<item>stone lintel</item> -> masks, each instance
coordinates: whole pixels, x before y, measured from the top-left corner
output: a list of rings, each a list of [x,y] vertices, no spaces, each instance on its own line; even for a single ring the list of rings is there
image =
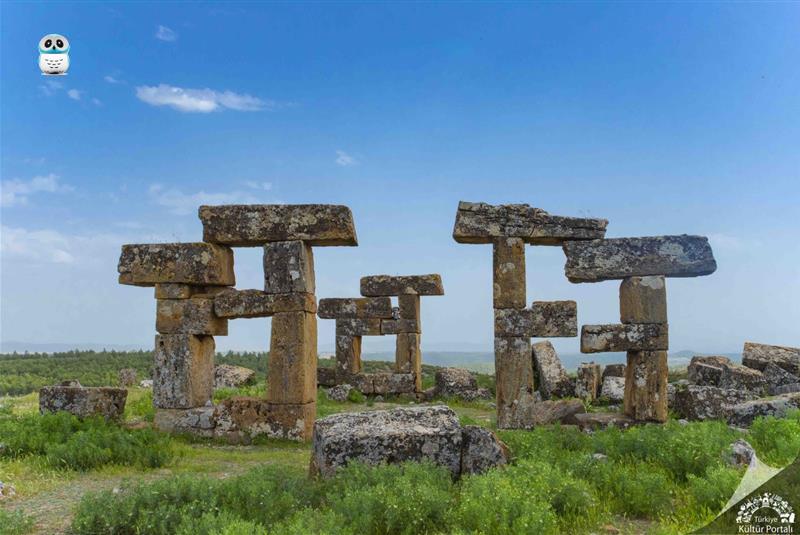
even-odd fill
[[[263,291],[254,289],[240,290],[231,289],[214,295],[214,311],[217,316],[230,319],[241,318],[270,317],[277,313],[301,311],[313,313],[317,311],[314,295],[310,293],[294,293],[270,294]]]
[[[203,242],[190,243],[134,244],[122,245],[118,268],[120,284],[143,286],[153,286],[159,283],[173,283],[210,286],[231,286],[235,284],[233,265],[233,254],[230,248]]]
[[[608,324],[606,325],[583,325],[581,333],[581,353],[635,351],[647,351],[668,350],[668,324]]]
[[[420,330],[418,322],[414,320],[398,319],[385,319],[381,321],[381,334],[386,335],[391,335],[405,333],[420,333]]]
[[[358,319],[347,318],[336,320],[336,335],[363,336],[378,336],[382,334],[381,327],[381,319]]]
[[[318,316],[323,319],[392,319],[392,310],[391,299],[388,297],[361,297],[359,298],[328,298],[320,299],[318,309]]]
[[[393,276],[389,275],[377,275],[362,277],[360,281],[360,293],[364,296],[370,297],[393,296],[398,296],[402,294],[416,294],[422,296],[430,296],[445,295],[440,274],[427,274],[423,275]]]

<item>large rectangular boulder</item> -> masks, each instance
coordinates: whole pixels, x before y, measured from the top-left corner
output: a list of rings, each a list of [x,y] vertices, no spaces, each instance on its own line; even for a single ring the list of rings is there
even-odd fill
[[[495,336],[514,337],[571,337],[577,335],[577,306],[575,301],[537,301],[528,309],[495,309]]]
[[[428,274],[424,275],[397,276],[385,275],[377,275],[362,277],[360,281],[360,292],[364,297],[398,296],[402,294],[412,294],[433,296],[444,295],[442,280],[440,274]]]
[[[647,421],[666,422],[668,415],[668,395],[667,391],[668,377],[668,357],[666,351],[628,351],[627,356],[626,375],[624,383],[624,413],[638,421]]]
[[[733,405],[756,398],[756,394],[747,391],[732,389],[724,389],[713,386],[687,385],[676,390],[672,408],[680,417],[693,420],[726,419]]]
[[[264,246],[263,265],[265,282],[264,288],[267,293],[274,294],[297,292],[315,293],[315,278],[312,246],[304,242],[295,240],[269,243]]]
[[[630,277],[623,279],[619,290],[620,306],[620,315],[621,323],[667,323],[667,304],[665,278],[661,276],[648,276],[646,277]]]
[[[203,238],[205,242],[237,246],[260,246],[272,242],[301,240],[313,246],[354,246],[358,244],[351,210],[347,206],[314,204],[300,205],[280,205],[237,205],[203,206],[199,207],[199,217],[203,225]]]
[[[607,324],[605,325],[583,325],[581,333],[581,353],[635,351],[644,350],[648,351],[668,349],[668,324]]]
[[[554,216],[541,209],[522,204],[495,205],[460,201],[458,207],[453,234],[454,240],[460,243],[485,244],[491,243],[497,238],[521,238],[527,243],[537,245],[557,245],[567,240],[582,240],[602,238],[605,234],[607,220],[597,219]]]
[[[542,341],[532,345],[532,354],[535,372],[535,378],[538,385],[538,390],[541,394],[543,399],[548,399],[552,397],[568,397],[574,395],[574,382],[570,379],[559,358],[554,347],[550,341]]]
[[[743,365],[763,371],[769,363],[773,363],[790,373],[796,375],[800,375],[800,348],[762,344],[750,342],[745,342],[743,352]]]
[[[80,418],[88,418],[94,416],[101,416],[107,419],[114,420],[120,419],[123,413],[127,397],[127,390],[123,388],[101,387],[83,387],[75,381],[68,381],[61,385],[42,387],[39,392],[39,408],[41,414],[66,411]]]
[[[584,241],[568,241],[562,245],[567,258],[565,272],[569,281],[576,283],[620,279],[637,276],[693,277],[712,274],[716,269],[716,263],[707,238],[702,236],[677,235],[667,236],[603,239]]]
[[[211,398],[213,393],[214,371],[214,356],[215,344],[212,336],[199,336],[188,334],[160,334],[155,337],[153,388],[153,403],[156,408],[180,409],[204,406]]]
[[[226,335],[228,334],[228,324],[227,319],[218,317],[214,311],[215,299],[207,297],[194,297],[187,299],[157,299],[156,331],[162,334]]]
[[[533,368],[531,358],[531,346],[530,339],[526,337],[495,337],[494,341],[495,359],[496,398],[498,421],[498,426],[506,428],[513,419],[513,412],[534,395]]]
[[[317,311],[314,295],[309,293],[270,294],[261,290],[252,289],[242,290],[231,289],[219,293],[214,296],[214,312],[218,317],[231,319],[242,318],[270,317],[278,313],[300,311],[313,313]]]
[[[317,319],[315,314],[306,312],[286,312],[273,315],[269,351],[267,386],[267,398],[271,403],[286,404],[304,404],[316,401],[317,387],[316,381],[317,367]]]
[[[392,306],[390,297],[362,297],[360,298],[328,298],[320,299],[318,307],[318,316],[323,319],[335,319],[344,318],[357,319],[392,319]]]
[[[233,265],[233,254],[230,248],[208,243],[199,242],[195,243],[132,244],[122,245],[118,268],[120,284],[143,286],[154,286],[159,283],[177,283],[194,285],[231,286],[235,284]]]
[[[739,427],[749,427],[758,416],[765,417],[771,416],[777,418],[785,417],[789,412],[800,408],[800,392],[779,395],[771,398],[765,398],[746,401],[730,406],[727,412],[727,420],[729,424]]]
[[[523,309],[526,305],[526,279],[525,256],[525,243],[522,238],[502,237],[493,240],[493,305],[495,309],[502,309],[506,308]]]

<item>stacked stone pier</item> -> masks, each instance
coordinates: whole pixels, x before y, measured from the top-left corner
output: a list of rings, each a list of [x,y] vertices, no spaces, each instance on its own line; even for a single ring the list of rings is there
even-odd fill
[[[163,428],[194,432],[191,422],[200,421],[205,435],[216,436],[247,431],[298,440],[310,439],[316,412],[317,329],[313,246],[357,245],[352,213],[348,207],[332,205],[227,205],[199,207],[199,216],[203,225],[203,242],[191,243],[124,245],[118,266],[120,283],[141,286],[154,286],[157,303],[154,388],[154,404],[157,409],[156,424]],[[227,324],[229,319],[272,317],[266,400],[240,398],[201,415],[196,409],[210,406],[213,391],[214,335],[227,335]],[[232,247],[263,247],[264,289],[235,290]]]
[[[531,337],[577,337],[577,307],[574,301],[535,302],[527,308],[525,257],[525,245],[560,245],[578,240],[592,240],[604,237],[607,221],[602,219],[565,217],[552,215],[541,209],[524,204],[492,205],[481,203],[459,202],[453,235],[456,242],[471,244],[491,244],[493,248],[493,302],[497,421],[500,428],[531,428],[535,419],[532,409],[535,402],[534,391]]]
[[[336,365],[334,369],[319,368],[319,382],[324,385],[349,384],[366,394],[381,394],[422,393],[422,357],[420,347],[421,332],[420,297],[425,296],[437,296],[444,295],[441,277],[437,274],[400,276],[378,275],[363,277],[360,282],[361,298],[328,298],[320,300],[318,314],[320,318],[336,320]],[[361,360],[361,344],[363,336],[380,336],[384,335],[396,335],[395,374],[368,374],[363,372]],[[392,298],[397,298],[398,307],[392,307]]]
[[[621,280],[619,295],[621,324],[583,325],[581,333],[581,353],[626,351],[627,357],[624,403],[625,414],[637,420],[664,422],[668,417],[667,400],[668,367],[667,362],[668,338],[667,304],[665,277],[693,277],[711,274],[716,270],[716,264],[707,237],[680,235],[633,238],[600,239],[580,242],[567,242],[562,246],[567,258],[565,270],[568,279],[575,283]]]

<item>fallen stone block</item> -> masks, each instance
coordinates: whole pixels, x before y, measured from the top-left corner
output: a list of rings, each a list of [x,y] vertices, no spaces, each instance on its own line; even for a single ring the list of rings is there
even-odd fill
[[[615,427],[621,429],[625,429],[636,424],[636,420],[620,413],[598,412],[577,413],[574,417],[576,425],[582,430],[593,431]]]
[[[800,392],[800,382],[791,384],[787,384],[773,387],[770,392],[770,395],[779,395]]]
[[[624,398],[624,411],[626,415],[640,421],[666,422],[668,415],[668,394],[667,390],[668,378],[668,357],[666,351],[628,351],[627,358]]]
[[[687,370],[687,376],[690,383],[703,386],[719,386],[722,378],[722,373],[724,366],[730,365],[730,361],[727,357],[707,356],[694,356],[691,360]]]
[[[495,309],[495,336],[510,337],[571,337],[577,335],[577,307],[575,301],[556,301],[550,302],[538,301],[533,303],[532,308],[528,309]]]
[[[417,391],[416,385],[415,374],[409,373],[374,373],[372,374],[361,374],[371,376],[372,391],[369,394],[380,395],[411,393]]]
[[[581,353],[588,353],[607,352],[668,350],[668,324],[608,324],[606,325],[583,325],[581,333]]]
[[[484,470],[507,460],[507,449],[499,443],[491,447],[491,436],[469,429],[466,433],[459,423],[456,414],[446,406],[399,408],[387,411],[383,410],[355,413],[336,414],[317,421],[313,433],[311,472],[326,477],[332,476],[338,469],[353,461],[371,464],[430,461],[446,468],[456,477],[462,475],[462,460],[466,452],[467,462],[464,468]]]
[[[363,297],[361,298],[330,298],[320,299],[318,309],[318,316],[323,319],[392,319],[392,310],[391,299],[388,297]]]
[[[509,448],[491,431],[480,426],[468,425],[462,428],[462,445],[461,474],[478,474],[490,469],[507,464],[510,458]]]
[[[775,364],[793,375],[800,376],[800,348],[781,346],[768,345],[749,342],[745,342],[744,346],[742,364],[751,368],[762,370],[771,362]]]
[[[422,296],[431,296],[444,295],[442,280],[439,274],[401,276],[379,275],[362,277],[360,281],[360,293],[364,296],[370,297],[397,296],[404,294],[416,294]]]
[[[725,389],[745,389],[760,393],[768,389],[767,382],[760,371],[733,363],[728,358],[721,356],[694,356],[688,368],[688,377],[690,382],[698,385],[715,386]]]
[[[350,391],[354,389],[351,385],[347,384],[342,384],[334,386],[326,391],[326,397],[330,400],[334,401],[341,402],[347,401]]]
[[[413,333],[420,333],[420,328],[418,322],[415,320],[399,319],[385,319],[381,321],[381,335],[389,335]]]
[[[621,323],[662,323],[667,324],[667,307],[665,277],[661,276],[649,276],[645,277],[626,277],[621,284],[619,293],[620,301],[620,313]]]
[[[602,379],[604,379],[607,377],[620,377],[624,378],[626,371],[626,364],[616,363],[618,364],[608,364],[603,368]]]
[[[252,289],[244,290],[237,290],[231,289],[219,293],[214,296],[214,313],[219,317],[228,319],[266,317],[270,317],[278,313],[287,312],[306,312],[313,313],[317,311],[314,295],[309,293],[298,293],[270,294],[261,290]]]
[[[460,201],[458,207],[453,234],[455,241],[461,243],[485,244],[490,243],[496,238],[516,237],[521,238],[527,243],[538,245],[557,245],[567,240],[581,240],[603,238],[608,221],[601,219],[595,219],[554,216],[541,209],[524,204],[493,205]]]
[[[234,246],[259,246],[273,242],[301,240],[313,246],[357,246],[357,239],[351,210],[345,206],[312,204],[310,205],[240,205],[200,206],[199,217],[203,225],[203,238],[206,242],[224,244]]]
[[[606,399],[610,402],[615,403],[623,402],[625,390],[625,377],[608,376],[602,379],[602,384],[600,393],[600,397]]]
[[[199,336],[187,334],[161,334],[155,337],[154,369],[153,378],[153,403],[156,408],[177,409],[199,407],[210,401],[213,393],[214,339],[210,336]]]
[[[206,285],[231,286],[236,283],[233,268],[233,255],[231,249],[208,243],[137,244],[123,245],[118,266],[120,284],[143,286],[153,286],[158,283],[180,283],[194,285]]]
[[[66,411],[80,418],[86,418],[94,416],[100,416],[110,420],[118,420],[123,414],[127,397],[127,390],[123,388],[101,387],[83,387],[76,383],[69,382],[64,385],[48,386],[39,389],[39,409],[41,414]]]
[[[514,416],[515,420],[512,427],[515,429],[530,429],[537,426],[548,425],[558,423],[570,425],[576,424],[575,415],[586,412],[582,401],[575,399],[564,399],[562,400],[552,400],[538,401],[528,404],[517,410]]]
[[[172,434],[188,434],[204,438],[214,438],[217,423],[215,416],[216,407],[209,404],[208,406],[186,409],[156,409],[153,421],[154,427],[160,431]]]
[[[680,417],[692,420],[726,419],[732,405],[755,398],[752,392],[726,389],[710,386],[687,385],[682,388],[678,388],[675,393],[675,400],[673,409]]]
[[[525,243],[521,238],[501,237],[493,240],[493,305],[495,309],[524,309],[526,305],[526,280],[525,257]]]
[[[567,374],[552,344],[548,341],[542,341],[532,345],[532,352],[533,360],[538,386],[538,390],[541,394],[543,399],[548,399],[554,397],[568,397],[574,395],[574,383]]]
[[[698,236],[681,235],[632,238],[621,238],[585,241],[567,241],[562,245],[567,258],[565,269],[566,276],[572,282],[577,283],[650,276],[689,277],[708,275],[716,271],[716,265],[711,248],[706,237]]]
[[[157,308],[156,331],[162,334],[226,335],[228,334],[228,325],[227,319],[218,317],[214,312],[214,298],[193,297],[188,299],[157,299]]]
[[[250,368],[227,364],[221,364],[214,367],[214,389],[225,388],[237,388],[243,386],[254,384],[256,380],[256,372]]]
[[[447,398],[457,398],[470,401],[478,398],[485,394],[479,391],[475,377],[470,371],[462,368],[447,367],[438,369],[435,374],[435,395]]]
[[[765,398],[746,401],[730,406],[727,412],[727,420],[729,424],[739,427],[749,427],[758,416],[771,416],[779,418],[785,417],[789,411],[800,408],[800,393],[791,393],[769,398]]]
[[[790,373],[774,363],[770,362],[764,367],[762,374],[770,395],[793,392],[795,390],[778,391],[784,387],[800,384],[800,377]]]
[[[267,384],[267,400],[275,404],[307,404],[316,400],[317,388],[316,382],[317,368],[317,320],[315,314],[304,312],[286,312],[273,315],[270,343]]]
[[[601,383],[601,370],[600,365],[593,362],[588,363],[581,363],[578,367],[575,388],[575,395],[578,397],[590,402],[595,400],[599,394]]]
[[[378,336],[382,334],[381,327],[381,319],[345,319],[336,319],[336,336]]]
[[[271,294],[292,293],[315,293],[315,278],[312,246],[301,241],[282,241],[264,244],[263,266],[265,280],[264,291]]]

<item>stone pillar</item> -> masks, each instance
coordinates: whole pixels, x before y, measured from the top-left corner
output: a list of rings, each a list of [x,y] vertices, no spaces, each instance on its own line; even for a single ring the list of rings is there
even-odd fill
[[[575,391],[577,397],[581,398],[592,403],[598,397],[601,385],[601,370],[600,365],[593,362],[588,363],[581,363],[577,370],[577,375]]]
[[[396,356],[395,371],[399,374],[414,374],[415,392],[422,392],[422,362],[420,344],[420,334],[416,333],[398,333],[396,336]]]
[[[667,394],[668,372],[667,351],[661,351],[627,351],[627,359],[624,404],[624,413],[637,420],[650,420],[664,423],[668,417]],[[626,277],[620,285],[620,316],[622,324],[667,324],[666,279],[662,276]]]
[[[213,393],[214,361],[215,344],[212,336],[201,336],[189,334],[160,334],[155,337],[153,389],[153,405],[159,409],[183,409],[203,406],[211,400]]]
[[[362,337],[350,335],[336,335],[336,348],[335,352],[336,362],[336,375],[342,377],[347,377],[362,372],[361,351],[361,347]]]

